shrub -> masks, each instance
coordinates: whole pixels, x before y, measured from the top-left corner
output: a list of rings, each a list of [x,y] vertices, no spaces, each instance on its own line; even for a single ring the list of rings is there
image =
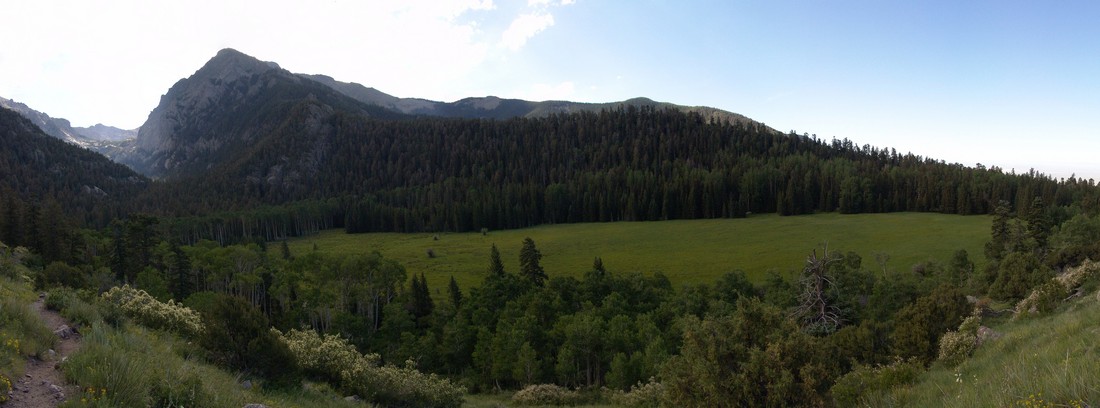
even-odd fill
[[[462,406],[465,389],[455,385],[449,381],[434,374],[425,374],[415,369],[415,363],[407,360],[404,367],[389,365],[378,367],[368,363],[366,358],[350,369],[342,373],[342,381],[348,389],[365,396],[370,400],[384,406],[397,407],[421,407],[456,408]]]
[[[950,331],[945,333],[940,339],[939,346],[938,360],[949,367],[954,367],[961,363],[973,353],[977,346],[978,342],[977,332],[980,325],[980,317],[976,316],[970,316],[961,323],[958,331]]]
[[[373,354],[364,356],[358,352],[354,346],[340,336],[327,334],[322,336],[311,330],[302,331],[293,329],[284,334],[279,333],[300,366],[307,374],[339,384],[342,372],[350,369],[359,363],[359,359],[367,359],[368,365],[378,365],[378,356]]]
[[[379,366],[379,357],[374,354],[363,355],[343,338],[333,335],[321,336],[312,331],[289,330],[282,338],[302,369],[312,375],[326,379],[373,402],[388,406],[431,407],[457,407],[462,405],[465,389],[433,374],[424,374],[415,369],[412,362],[406,362],[405,367]]]
[[[914,358],[906,360],[899,359],[889,365],[871,366],[858,365],[850,372],[839,378],[831,389],[837,407],[856,406],[867,396],[874,393],[887,391],[896,386],[915,383],[924,370],[924,366],[919,359]]]
[[[609,399],[614,405],[632,408],[655,408],[659,407],[665,390],[663,385],[652,377],[649,382],[643,383],[639,383],[631,387],[628,392],[624,392],[616,390],[609,393]]]
[[[35,284],[40,288],[59,286],[66,286],[76,288],[80,288],[87,285],[87,280],[84,274],[80,269],[59,261],[51,262],[42,272]]]
[[[262,312],[249,302],[237,297],[222,295],[212,308],[204,312],[205,326],[199,339],[200,345],[209,352],[213,360],[227,367],[244,370],[253,370],[261,375],[277,387],[287,386],[297,381],[299,372],[295,357],[286,344],[278,338],[278,333],[270,330],[269,322]]]
[[[9,394],[12,390],[12,384],[10,379],[4,375],[0,373],[0,404],[6,403],[9,399]]]
[[[575,391],[553,384],[538,384],[528,386],[517,392],[512,396],[512,402],[518,405],[570,405],[574,404],[580,400],[580,395]]]
[[[121,287],[115,287],[103,294],[102,298],[109,303],[116,306],[123,314],[148,327],[176,332],[192,338],[197,338],[203,331],[202,319],[198,313],[172,300],[161,302],[148,294],[147,292],[125,285]]]

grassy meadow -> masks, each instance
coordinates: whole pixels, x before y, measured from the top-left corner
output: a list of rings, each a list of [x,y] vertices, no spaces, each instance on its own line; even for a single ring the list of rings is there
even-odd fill
[[[757,215],[742,219],[687,220],[652,222],[625,222],[547,225],[523,229],[464,233],[440,233],[435,241],[433,233],[390,233],[346,234],[340,229],[289,241],[292,254],[302,254],[315,249],[326,254],[368,253],[375,250],[404,264],[410,275],[424,272],[431,288],[442,290],[452,274],[464,290],[480,284],[488,264],[489,247],[495,243],[500,250],[507,270],[515,272],[519,269],[518,255],[524,237],[531,237],[543,255],[542,265],[550,276],[580,276],[591,268],[594,257],[601,257],[606,268],[614,272],[665,273],[674,284],[711,282],[727,271],[744,270],[751,281],[759,283],[771,270],[788,276],[800,269],[810,252],[828,242],[829,250],[854,251],[862,256],[864,268],[875,270],[882,267],[876,262],[876,254],[883,253],[890,255],[886,267],[891,270],[907,270],[914,264],[931,258],[946,262],[957,249],[966,249],[979,269],[984,264],[983,245],[988,239],[991,220],[988,216],[964,216],[927,213],[847,214],[827,213],[801,216]],[[429,249],[435,253],[434,259],[427,256]]]

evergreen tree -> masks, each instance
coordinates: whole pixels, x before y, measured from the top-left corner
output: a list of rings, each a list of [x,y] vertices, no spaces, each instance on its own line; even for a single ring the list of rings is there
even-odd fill
[[[170,267],[172,272],[170,282],[170,289],[174,298],[181,301],[187,298],[193,291],[193,285],[191,275],[191,269],[192,267],[190,258],[182,249],[175,240],[171,240],[169,249],[172,259]]]
[[[1035,245],[1035,252],[1041,257],[1046,254],[1048,247],[1048,239],[1051,227],[1051,222],[1041,197],[1035,197],[1032,201],[1027,216],[1027,233]]]
[[[451,275],[449,284],[448,288],[449,298],[454,309],[458,310],[461,306],[463,298],[463,295],[453,275]]]
[[[523,246],[520,252],[520,256],[521,272],[523,276],[536,287],[542,287],[547,279],[547,276],[543,268],[541,267],[540,262],[542,256],[539,250],[535,247],[535,243],[529,236],[523,240]]]
[[[434,305],[424,274],[422,273],[418,276],[414,274],[411,286],[412,298],[412,306],[410,311],[414,318],[418,319],[418,325],[421,324],[420,319],[431,315]]]
[[[1010,242],[1011,214],[1011,210],[1007,201],[1001,200],[998,204],[994,211],[994,215],[991,227],[991,240],[985,244],[985,253],[988,260],[995,261],[999,261],[1005,255],[1006,249]]]
[[[490,259],[490,264],[488,270],[489,276],[503,276],[505,273],[505,271],[499,250],[494,243],[491,248]]]
[[[595,257],[593,264],[593,270],[602,273],[606,273],[606,270],[603,263],[601,258],[599,257]]]

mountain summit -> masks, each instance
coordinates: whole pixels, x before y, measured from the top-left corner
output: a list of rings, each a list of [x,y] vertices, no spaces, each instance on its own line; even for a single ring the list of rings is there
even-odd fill
[[[263,137],[284,120],[289,109],[300,102],[312,101],[322,110],[338,109],[365,114],[379,113],[382,109],[372,109],[329,88],[286,71],[273,62],[264,62],[232,49],[223,49],[190,77],[177,81],[162,98],[138,133],[134,149],[118,159],[145,174],[154,177],[173,177],[210,168],[216,164],[234,158],[243,149]]]
[[[293,74],[275,63],[262,61],[232,49],[223,49],[192,75],[180,80],[169,89],[141,127],[134,142],[119,144],[114,151],[100,150],[145,175],[158,178],[172,178],[209,170],[220,164],[247,159],[246,155],[265,140],[286,132],[276,132],[288,126],[300,128],[323,141],[325,128],[323,120],[337,113],[383,118],[400,118],[424,116],[478,119],[507,119],[519,117],[544,117],[549,115],[623,108],[628,106],[678,110],[698,113],[709,119],[732,122],[755,123],[744,116],[714,108],[681,106],[639,98],[609,103],[581,103],[565,101],[536,102],[494,97],[473,97],[451,102],[442,102],[412,98],[399,98],[359,84],[341,82],[324,75]]]

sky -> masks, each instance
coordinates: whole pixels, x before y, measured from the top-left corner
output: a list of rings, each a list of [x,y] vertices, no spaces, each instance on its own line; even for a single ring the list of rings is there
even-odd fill
[[[742,114],[780,130],[843,139],[971,166],[979,163],[1021,173],[1032,169],[1056,177],[1100,178],[1100,4],[1094,1],[1044,1],[652,0],[266,0],[112,1],[0,0],[4,39],[0,44],[0,95],[80,126],[102,123],[123,128],[138,128],[173,83],[194,73],[221,48],[232,48],[298,73],[325,74],[346,82],[357,82],[396,96],[451,101],[472,96],[607,102],[642,96],[683,105],[706,105]]]

